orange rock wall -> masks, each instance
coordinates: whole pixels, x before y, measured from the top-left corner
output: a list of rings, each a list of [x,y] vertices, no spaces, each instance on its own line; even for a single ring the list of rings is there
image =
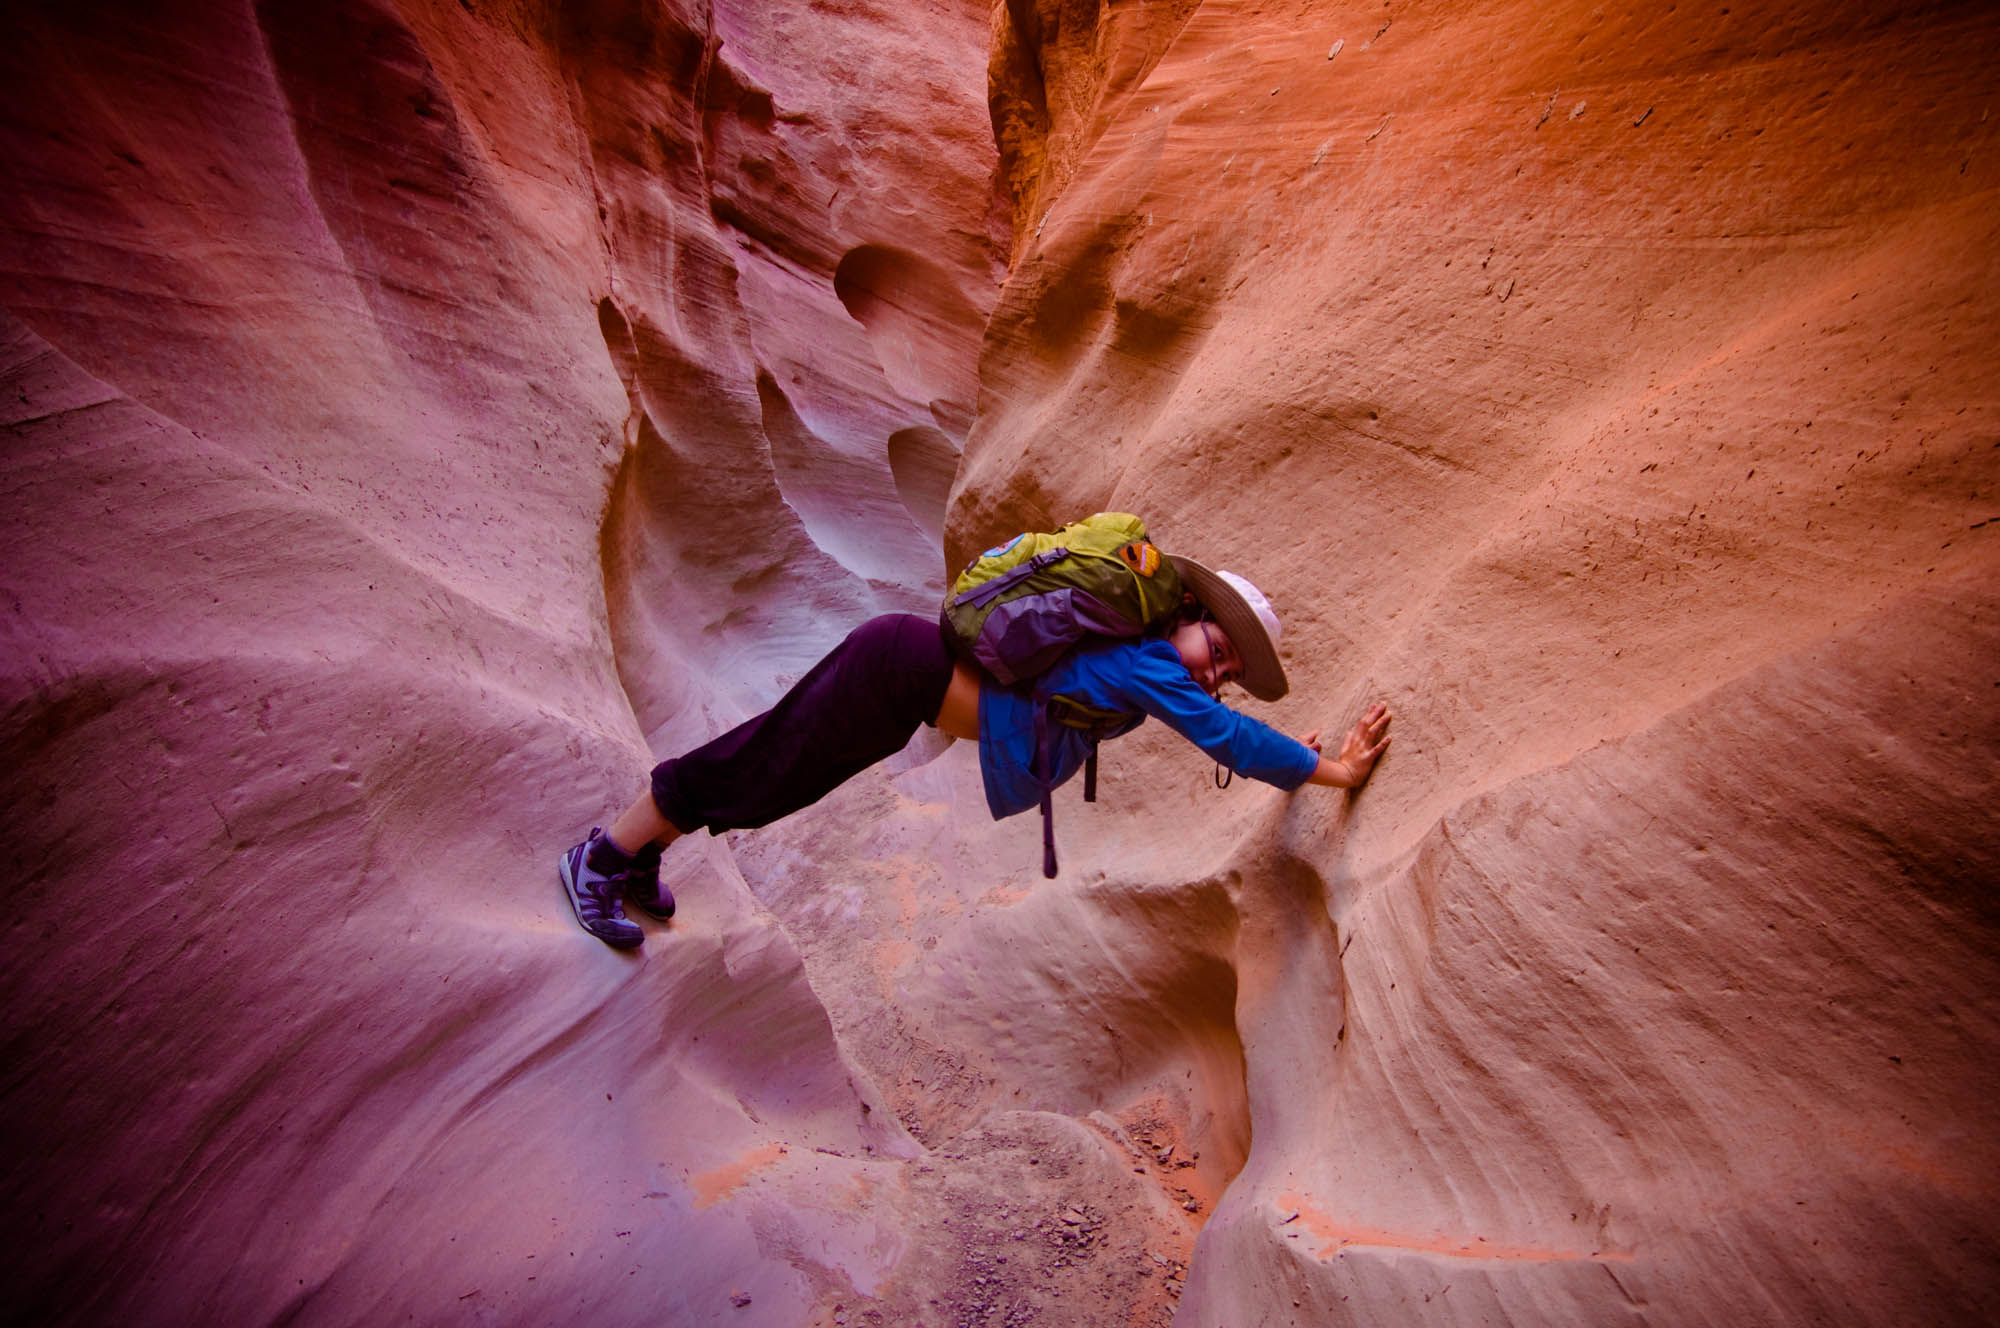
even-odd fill
[[[1295,937],[1236,951],[1252,1150],[1197,1247],[1189,1322],[1604,1322],[1633,1311],[1668,1322],[1973,1321],[1994,1285],[1994,1011],[1997,489],[1994,61],[2000,30],[1987,10],[1735,3],[1632,17],[1586,5],[1218,5],[1139,9],[1012,5],[1014,40],[1037,48],[1052,89],[1038,99],[1020,56],[995,61],[1001,134],[1022,198],[1016,265],[988,332],[979,416],[953,503],[953,550],[976,548],[985,531],[1102,507],[1146,510],[1170,540],[1251,572],[1286,612],[1293,693],[1274,713],[1294,730],[1344,724],[1378,696],[1398,713],[1393,753],[1354,800],[1177,788],[1163,821],[1238,837],[1223,868],[1241,909],[1291,906],[1294,893],[1259,881],[1306,873],[1331,925],[1324,973],[1301,975]]]
[[[85,5],[12,14],[0,57],[0,405],[6,408],[0,764],[13,904],[3,978],[6,1278],[0,1318],[45,1322],[987,1323],[1978,1322],[1995,1293],[1996,646],[1996,24],[1981,6],[1717,5],[1637,17],[1568,5],[586,2],[363,0],[332,5]],[[553,879],[554,854],[638,790],[645,766],[762,708],[854,622],[932,605],[943,571],[998,535],[1107,507],[1145,511],[1165,543],[1253,575],[1284,613],[1292,696],[1260,713],[1296,733],[1390,702],[1397,743],[1360,795],[1212,786],[1208,764],[1154,724],[1106,752],[1102,803],[1057,797],[1063,877],[1042,881],[1035,818],[989,821],[969,745],[869,774],[779,827],[676,844],[665,867],[682,912],[624,956],[577,931]]]

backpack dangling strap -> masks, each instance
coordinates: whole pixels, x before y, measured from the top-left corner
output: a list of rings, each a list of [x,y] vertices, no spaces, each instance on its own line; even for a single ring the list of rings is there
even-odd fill
[[[1098,762],[1097,744],[1093,741],[1085,764],[1084,801],[1092,803],[1097,802],[1096,793]]]
[[[1058,872],[1052,822],[1052,793],[1045,787],[1041,796],[1041,812],[1043,824],[1043,873],[1046,879],[1054,879]]]
[[[1058,870],[1052,824],[1052,789],[1050,775],[1052,758],[1047,749],[1047,708],[1044,704],[1037,707],[1035,721],[1035,736],[1036,748],[1034,760],[1035,774],[1041,787],[1040,808],[1043,826],[1043,874],[1046,879],[1055,879]]]

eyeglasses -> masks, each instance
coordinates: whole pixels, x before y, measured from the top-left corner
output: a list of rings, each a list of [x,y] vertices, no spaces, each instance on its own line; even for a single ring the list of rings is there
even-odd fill
[[[1204,618],[1199,624],[1202,629],[1216,685],[1210,695],[1215,695],[1223,684],[1234,682],[1242,676],[1241,660],[1236,656],[1233,644],[1225,635],[1222,640],[1229,650],[1220,650],[1210,622]]]

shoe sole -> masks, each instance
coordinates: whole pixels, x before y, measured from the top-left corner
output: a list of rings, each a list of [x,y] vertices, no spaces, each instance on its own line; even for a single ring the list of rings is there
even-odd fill
[[[635,948],[643,944],[643,934],[627,936],[606,936],[594,930],[585,922],[575,881],[575,849],[563,854],[559,861],[559,876],[574,915],[581,929],[613,948],[628,949]]]

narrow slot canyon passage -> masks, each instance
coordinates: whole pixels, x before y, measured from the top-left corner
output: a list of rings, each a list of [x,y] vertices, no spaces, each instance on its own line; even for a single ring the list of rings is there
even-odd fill
[[[1740,1],[1652,15],[1578,4],[826,3],[822,0],[339,0],[323,5],[17,6],[0,47],[1,839],[13,884],[0,986],[6,1322],[1234,1328],[1343,1324],[1974,1324],[2000,1293],[2000,907],[2000,408],[1991,377],[2000,331],[2000,29],[1987,6]],[[645,787],[646,770],[766,709],[850,629],[882,613],[935,614],[949,578],[982,548],[1100,510],[1141,513],[1161,548],[1248,575],[1277,607],[1289,693],[1244,713],[1330,743],[1379,700],[1397,740],[1361,791],[1231,782],[1161,722],[1105,745],[1098,801],[1057,790],[1058,877],[1043,879],[1037,816],[991,817],[976,743],[908,751],[765,829],[685,836],[662,859],[678,911],[618,952],[577,927],[555,860]]]

